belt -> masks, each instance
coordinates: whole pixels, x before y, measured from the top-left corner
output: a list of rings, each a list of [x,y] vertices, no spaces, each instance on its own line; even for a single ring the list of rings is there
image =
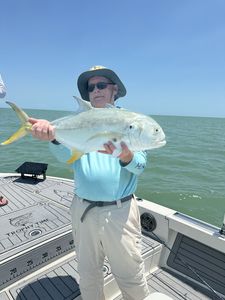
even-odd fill
[[[89,210],[90,210],[95,207],[101,207],[111,205],[117,205],[118,203],[122,203],[130,200],[131,198],[132,200],[133,194],[129,195],[118,200],[113,201],[109,202],[99,201],[92,201],[85,199],[82,200],[85,201],[89,203],[90,203],[90,205],[86,207],[86,208],[83,213],[81,217],[81,221],[82,223],[84,219]]]

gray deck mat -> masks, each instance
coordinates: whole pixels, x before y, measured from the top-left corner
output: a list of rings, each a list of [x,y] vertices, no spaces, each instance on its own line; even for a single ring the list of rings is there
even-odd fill
[[[76,299],[80,293],[78,284],[79,280],[79,275],[77,271],[77,265],[75,257],[69,259],[44,273],[41,274],[26,282],[10,289],[7,293],[9,297],[5,294],[3,299],[0,293],[0,299],[33,300],[41,299],[42,300],[54,299],[55,300]],[[158,270],[149,275],[147,279],[150,293],[157,292],[163,293],[171,297],[175,300],[183,299],[190,300],[202,300],[213,299],[192,287],[179,278],[162,269],[158,269]],[[106,261],[105,278],[111,276],[110,267]],[[113,300],[123,300],[122,296],[118,296]]]
[[[9,200],[8,205],[0,208],[0,223],[2,229],[0,233],[0,291],[4,289],[4,292],[0,293],[0,299],[44,299],[48,299],[48,294],[55,299],[71,299],[75,297],[79,294],[78,279],[78,274],[76,270],[76,262],[75,258],[69,262],[64,263],[56,268],[50,269],[48,265],[54,261],[57,263],[58,258],[62,258],[69,253],[74,252],[74,245],[71,230],[71,222],[69,208],[74,194],[73,193],[74,188],[72,183],[66,180],[52,179],[47,178],[46,180],[30,178],[23,179],[18,176],[11,176],[0,178],[0,194]],[[159,243],[148,238],[143,238],[142,245],[142,252],[144,256],[155,248],[158,247]],[[31,273],[31,279],[7,291],[7,287],[11,285]],[[104,271],[106,282],[111,274],[110,266],[106,259],[104,267]],[[44,266],[48,269],[40,276],[32,278],[33,272],[38,270]]]
[[[34,300],[41,299],[45,300],[52,299],[56,300],[61,299],[74,299],[80,295],[79,286],[79,275],[77,269],[77,263],[76,258],[74,253],[74,256],[60,263],[53,267],[49,267],[49,269],[45,270],[40,274],[28,279],[17,285],[9,289],[7,293],[12,299],[21,300],[27,300],[31,299]],[[142,242],[142,255],[146,255],[147,253],[152,251],[154,248],[158,247],[159,243],[146,237],[143,237]],[[103,270],[104,274],[105,282],[109,281],[112,277],[110,265],[106,258]],[[1,300],[1,293],[0,298]]]
[[[38,181],[31,179],[27,181],[16,177],[11,177],[4,179],[0,179],[0,194],[9,200],[9,204],[0,208],[0,222],[1,226],[0,239],[0,255],[4,255],[7,251],[14,249],[17,251],[20,246],[34,240],[40,242],[39,238],[50,234],[55,234],[55,231],[59,230],[70,224],[69,206],[72,200],[73,188],[69,183],[61,181],[57,182],[52,180]],[[48,197],[44,196],[48,193]]]
[[[56,300],[61,299],[63,300],[68,299],[76,299],[79,294],[79,275],[77,271],[77,264],[75,256],[49,269],[48,271],[44,271],[40,274],[10,289],[7,293],[10,298],[2,298],[7,300],[11,299],[22,300],[52,299]],[[192,287],[179,277],[174,275],[163,269],[159,269],[147,277],[150,292],[161,292],[171,297],[175,300],[179,299],[194,300],[198,300],[213,299]],[[143,237],[143,245],[142,250],[145,254],[159,245],[159,244],[149,238]],[[110,266],[106,260],[105,262],[104,274],[106,282],[111,275]],[[118,296],[114,300],[123,300],[122,296]],[[5,293],[4,297],[8,297]]]
[[[160,292],[169,296],[173,299],[175,300],[179,299],[194,300],[198,300],[213,299],[192,287],[183,280],[180,278],[176,276],[171,274],[165,270],[161,269],[159,269],[152,274],[148,276],[147,281],[148,281],[149,289],[151,293],[156,292]]]
[[[69,207],[73,197],[73,184],[66,180],[62,180],[46,179],[47,180],[29,178],[23,179],[18,176],[11,176],[0,178],[0,195],[6,198],[9,202],[7,206],[0,207],[0,223],[1,227],[0,236],[0,290],[10,283],[27,274],[32,272],[41,265],[45,265],[68,252],[73,250],[74,246],[71,232],[71,217],[69,211]]]
[[[185,266],[179,258],[184,259],[187,264],[191,267],[213,288],[217,291],[225,295],[225,254],[218,251],[214,249],[188,237],[181,234],[178,234],[175,242],[172,249],[174,251],[170,255],[167,262],[168,266],[180,272],[180,273],[192,278],[197,281],[200,281],[198,277],[190,270]]]

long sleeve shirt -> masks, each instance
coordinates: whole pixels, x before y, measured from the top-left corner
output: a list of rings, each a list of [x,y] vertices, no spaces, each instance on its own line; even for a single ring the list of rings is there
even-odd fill
[[[4,83],[2,79],[1,74],[0,75],[0,98],[4,98],[6,94],[6,89]]]
[[[85,154],[78,160],[73,163],[75,186],[75,194],[82,198],[94,201],[111,201],[120,199],[135,192],[137,185],[137,178],[143,171],[146,165],[146,152],[135,152],[132,160],[129,164],[123,165],[118,158],[105,154],[97,152],[93,152]],[[56,157],[61,161],[65,162],[71,155],[70,150],[61,145],[54,145],[50,143],[50,147]]]

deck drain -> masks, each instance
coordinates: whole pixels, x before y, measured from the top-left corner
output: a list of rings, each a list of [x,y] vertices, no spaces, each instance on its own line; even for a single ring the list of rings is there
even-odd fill
[[[42,230],[40,229],[35,229],[29,232],[30,237],[31,236],[34,237],[41,234],[42,232]]]
[[[105,277],[111,273],[110,267],[108,265],[104,264],[102,271],[103,270],[104,277]]]

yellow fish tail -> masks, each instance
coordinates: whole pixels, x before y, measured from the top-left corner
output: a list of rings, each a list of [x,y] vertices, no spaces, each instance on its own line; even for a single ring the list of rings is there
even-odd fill
[[[27,131],[25,127],[21,127],[20,129],[13,134],[10,138],[0,144],[2,145],[6,145],[10,144],[15,141],[23,137],[27,134]]]
[[[1,145],[6,145],[10,144],[15,141],[23,137],[28,133],[32,126],[28,121],[29,118],[27,114],[13,103],[8,101],[5,103],[9,104],[16,113],[22,124],[18,131],[17,131],[10,137],[5,141],[0,144]]]

